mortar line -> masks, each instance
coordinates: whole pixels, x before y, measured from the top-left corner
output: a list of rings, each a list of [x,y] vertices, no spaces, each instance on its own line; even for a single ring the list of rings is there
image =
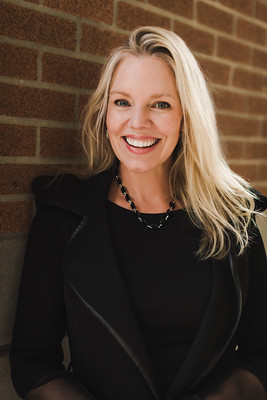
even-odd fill
[[[80,97],[78,93],[75,98],[75,120],[77,124],[79,120],[79,99]]]
[[[7,194],[5,195],[1,195],[0,198],[0,203],[12,202],[16,202],[21,201],[19,202],[25,201],[29,201],[33,200],[33,195],[31,194]]]
[[[27,118],[17,117],[13,117],[2,115],[0,117],[0,123],[5,124],[11,124],[26,126],[47,127],[57,128],[70,129],[76,129],[80,127],[80,125],[75,122],[65,122],[41,119]]]
[[[54,157],[56,158],[50,157],[34,157],[26,156],[28,157],[18,156],[0,156],[0,163],[5,164],[18,164],[39,165],[39,164],[46,165],[63,165],[68,164],[75,165],[79,166],[84,164],[84,161],[80,158],[62,158]]]
[[[58,17],[69,20],[75,22],[79,19],[89,21],[88,19],[81,17],[62,11],[39,4],[30,3],[24,0],[19,0],[19,5],[16,0],[2,0],[3,2],[12,4],[29,9],[53,16]],[[241,18],[245,19],[252,23],[259,25],[262,27],[266,28],[266,23],[260,20],[242,13],[237,10],[229,8],[225,6],[212,0],[202,0],[207,4],[215,8],[226,12],[231,15],[236,15]],[[133,5],[139,8],[153,12],[153,13],[169,17],[172,13],[168,11],[152,5],[146,2],[141,3],[135,0],[119,0],[127,4]],[[189,22],[193,22],[190,19]]]
[[[37,81],[42,81],[42,56],[43,52],[41,48],[38,52],[37,63]]]
[[[0,76],[0,83],[8,84],[17,86],[22,87],[27,87],[37,89],[42,89],[47,90],[64,93],[68,94],[72,94],[76,95],[77,93],[82,94],[88,95],[92,94],[93,90],[94,89],[88,89],[71,86],[62,85],[54,83],[36,81],[24,80],[18,78],[14,78],[10,77]]]
[[[197,18],[197,0],[194,0],[193,3],[193,15],[192,19],[194,23],[195,22],[196,24]]]
[[[77,21],[76,28],[76,44],[75,51],[76,53],[80,53],[82,32],[82,23],[80,20],[78,23]]]
[[[72,86],[69,86],[52,83],[35,81],[26,80],[22,80],[17,78],[3,77],[3,75],[0,79],[0,83],[8,84],[21,87],[25,87],[37,89],[41,89],[68,94],[78,95],[78,94],[90,96],[94,90],[92,89],[84,89]],[[229,91],[233,93],[240,94],[248,95],[259,98],[266,99],[267,97],[267,93],[263,92],[255,91],[244,88],[223,86],[224,85],[216,83],[212,83],[212,85],[215,89],[219,89]]]
[[[117,0],[113,0],[113,20],[112,24],[114,27],[117,26],[118,10],[118,4]]]
[[[36,155],[35,153],[36,157],[38,157],[40,156],[40,127],[37,127],[36,130]]]

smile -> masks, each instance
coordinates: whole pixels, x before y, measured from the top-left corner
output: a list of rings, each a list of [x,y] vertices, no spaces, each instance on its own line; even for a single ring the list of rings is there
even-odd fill
[[[153,139],[139,140],[128,137],[124,137],[124,141],[125,140],[127,144],[136,148],[148,148],[153,146],[161,139]]]

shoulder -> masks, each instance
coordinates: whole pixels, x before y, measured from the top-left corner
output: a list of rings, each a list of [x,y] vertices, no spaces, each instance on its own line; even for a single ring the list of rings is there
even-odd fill
[[[71,174],[56,176],[40,176],[34,179],[32,183],[32,189],[35,199],[35,203],[37,208],[44,205],[54,206],[63,210],[68,211],[81,216],[87,215],[96,206],[101,204],[106,200],[112,176],[111,171],[107,171],[90,178],[81,178],[75,175]]]

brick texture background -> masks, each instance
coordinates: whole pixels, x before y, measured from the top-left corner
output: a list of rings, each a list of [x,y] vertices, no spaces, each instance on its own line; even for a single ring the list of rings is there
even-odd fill
[[[6,215],[15,202],[30,201],[30,180],[41,171],[57,172],[58,164],[78,165],[82,161],[79,149],[79,115],[88,97],[96,85],[101,66],[108,51],[122,43],[131,29],[140,24],[158,25],[172,29],[183,37],[196,56],[211,85],[217,108],[218,120],[227,157],[233,169],[252,182],[255,187],[267,194],[266,156],[267,136],[267,0],[186,0],[106,1],[70,0],[38,0],[32,1],[15,0],[1,2],[0,84],[0,152],[3,181],[1,188],[2,201],[1,233],[17,232],[22,227],[27,230],[28,219],[26,210],[20,214],[21,223],[11,226]],[[27,182],[19,192],[12,190],[15,181],[21,181],[23,172],[23,181]]]
[[[3,257],[13,255],[13,262],[19,274],[22,256],[14,255],[13,240],[23,242],[30,223],[32,212],[32,199],[30,183],[35,176],[45,173],[56,173],[67,168],[80,169],[83,162],[79,143],[80,115],[84,105],[97,83],[99,72],[108,51],[124,42],[130,30],[139,25],[157,25],[174,30],[185,40],[197,58],[205,74],[210,81],[210,87],[215,99],[219,126],[226,155],[231,167],[245,178],[249,179],[254,187],[267,194],[267,0],[60,0],[5,0],[0,2],[0,127],[1,201],[0,223],[1,243],[5,243]],[[15,303],[8,293],[5,301],[11,301],[9,316],[0,320],[0,326],[5,326],[5,339],[0,342],[5,348],[9,340]],[[1,285],[12,280],[6,269]],[[8,399],[16,399],[13,392],[2,397]]]

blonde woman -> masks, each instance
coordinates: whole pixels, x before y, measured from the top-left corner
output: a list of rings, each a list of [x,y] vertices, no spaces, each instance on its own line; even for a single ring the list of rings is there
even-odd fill
[[[10,359],[14,386],[23,399],[156,400],[200,399],[211,400],[267,400],[267,273],[266,256],[254,216],[266,207],[266,199],[251,189],[248,183],[229,169],[221,153],[213,105],[202,74],[195,59],[181,38],[172,32],[156,27],[142,27],[132,32],[127,43],[113,52],[104,66],[98,87],[89,102],[83,131],[84,147],[88,160],[88,178],[82,180],[70,174],[47,186],[49,178],[38,178],[33,185],[38,210],[31,228],[24,264]],[[61,341],[67,329],[70,343],[71,364],[67,372],[62,364]]]

